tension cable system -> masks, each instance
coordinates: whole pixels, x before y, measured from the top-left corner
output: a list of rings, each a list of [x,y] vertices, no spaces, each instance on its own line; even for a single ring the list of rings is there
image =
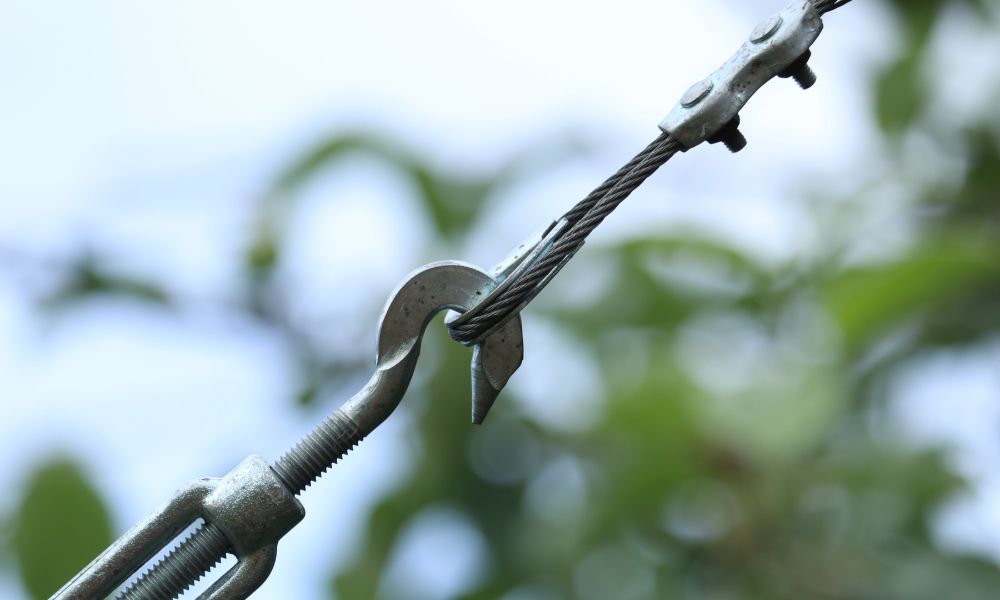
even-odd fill
[[[475,307],[447,323],[453,339],[467,344],[481,338],[499,324],[524,308],[583,245],[590,233],[656,170],[679,152],[685,152],[704,142],[722,143],[734,153],[743,149],[747,142],[739,131],[739,111],[757,90],[774,77],[792,78],[805,90],[817,81],[808,64],[810,49],[822,30],[822,15],[845,5],[852,0],[819,0],[814,3],[804,0],[795,3],[758,25],[740,50],[716,72],[691,87],[660,125],[661,135],[551,226],[534,254],[524,266]]]
[[[808,64],[811,47],[823,30],[822,16],[852,0],[798,0],[759,24],[738,51],[712,75],[690,87],[660,125],[661,134],[634,158],[542,232],[523,243],[488,273],[474,266],[452,261],[429,264],[410,274],[391,296],[380,321],[375,371],[368,383],[275,463],[252,455],[224,477],[197,479],[121,537],[54,595],[51,600],[96,600],[115,594],[118,600],[170,600],[180,595],[228,554],[235,555],[238,562],[198,597],[203,600],[225,600],[249,597],[263,582],[274,567],[278,540],[304,517],[305,509],[295,497],[393,413],[405,393],[417,363],[423,331],[434,314],[447,309],[459,313],[446,321],[452,338],[472,347],[472,421],[479,424],[523,359],[520,312],[571,259],[601,222],[653,173],[675,155],[705,143],[722,143],[735,153],[747,144],[739,130],[739,113],[753,94],[774,77],[791,78],[805,89],[817,81]],[[136,577],[139,570],[193,525],[194,531],[149,570]]]

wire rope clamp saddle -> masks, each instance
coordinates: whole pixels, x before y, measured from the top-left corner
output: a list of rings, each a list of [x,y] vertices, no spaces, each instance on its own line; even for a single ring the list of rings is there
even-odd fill
[[[762,86],[775,77],[793,77],[803,89],[810,87],[817,79],[806,64],[810,56],[810,48],[819,36],[823,27],[822,19],[812,0],[796,0],[786,8],[758,24],[746,42],[732,57],[710,76],[690,87],[678,103],[658,127],[678,142],[686,151],[706,141],[711,143],[722,142],[733,152],[741,150],[747,143],[738,129],[740,111]]]

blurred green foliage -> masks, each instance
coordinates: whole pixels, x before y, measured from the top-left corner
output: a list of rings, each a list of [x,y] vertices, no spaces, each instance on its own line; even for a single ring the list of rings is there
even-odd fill
[[[467,598],[786,598],[992,598],[1000,587],[1000,572],[992,562],[943,552],[932,539],[929,524],[936,510],[963,485],[939,452],[911,449],[867,422],[883,406],[885,381],[903,361],[936,349],[979,343],[999,331],[1000,267],[996,227],[1000,165],[992,123],[969,123],[949,133],[968,149],[969,164],[961,185],[915,188],[912,221],[918,240],[898,256],[870,263],[845,261],[841,247],[831,247],[820,260],[766,266],[732,247],[698,235],[636,240],[579,257],[608,267],[612,278],[590,302],[537,308],[591,355],[605,385],[603,416],[589,428],[573,433],[556,431],[501,406],[486,427],[493,432],[469,431],[446,405],[464,392],[454,375],[468,359],[448,345],[426,393],[430,403],[419,416],[420,458],[409,479],[374,508],[359,555],[333,582],[335,597],[355,599],[405,593],[385,588],[384,577],[409,523],[442,505],[461,512],[481,531],[488,546],[488,565]],[[944,9],[971,3],[987,17],[993,14],[984,2],[890,2],[903,30],[904,50],[876,77],[874,111],[901,165],[908,160],[904,144],[913,131],[940,136],[942,124],[929,117],[928,46]],[[692,286],[673,275],[694,264],[708,285]],[[719,363],[700,378],[687,364],[690,360]],[[753,357],[738,357],[741,338],[751,338]],[[495,475],[507,462],[520,460],[514,474]],[[539,489],[545,489],[547,511],[536,506]],[[710,379],[738,379],[728,389]],[[817,215],[817,228],[834,228]],[[830,236],[850,241],[851,231]]]
[[[600,292],[585,301],[532,307],[532,316],[550,321],[595,366],[604,398],[597,417],[588,426],[567,432],[518,412],[509,401],[498,405],[483,428],[472,428],[454,404],[466,395],[467,350],[432,332],[427,341],[439,357],[413,409],[420,448],[409,475],[365,516],[365,534],[351,561],[331,577],[331,595],[348,600],[407,594],[386,586],[386,575],[408,529],[420,516],[442,508],[463,516],[483,534],[488,561],[464,598],[927,598],[994,598],[1000,589],[1000,571],[992,562],[946,552],[936,545],[929,527],[936,510],[964,485],[941,452],[910,448],[871,424],[885,403],[885,382],[908,360],[942,348],[973,347],[1000,332],[1000,159],[997,118],[959,123],[943,122],[930,112],[929,46],[945,10],[973,9],[995,29],[996,8],[984,0],[885,1],[900,27],[903,45],[873,80],[873,114],[891,144],[889,176],[906,171],[913,136],[938,140],[966,158],[961,175],[908,186],[913,202],[900,217],[912,230],[914,242],[896,255],[868,262],[846,259],[857,233],[842,224],[880,199],[877,185],[852,202],[834,203],[841,219],[817,210],[814,225],[832,242],[816,257],[769,265],[714,238],[693,234],[631,240],[612,247],[590,248],[578,258],[611,274]],[[287,336],[305,375],[296,400],[307,405],[338,380],[367,367],[368,354],[356,363],[331,358],[287,317],[276,273],[287,237],[285,222],[303,185],[348,156],[361,153],[383,160],[408,178],[438,236],[434,252],[457,248],[497,191],[583,148],[577,141],[542,144],[489,173],[454,173],[391,141],[363,133],[339,135],[317,145],[286,171],[262,202],[245,258],[246,290],[240,309]],[[108,516],[76,467],[58,461],[37,471],[16,519],[11,539],[27,589],[43,598],[109,541]],[[169,295],[154,284],[112,277],[90,258],[82,261],[50,299],[56,306],[95,294],[123,294],[171,306]]]
[[[41,599],[47,598],[101,552],[113,539],[110,518],[103,502],[78,466],[71,459],[57,458],[40,466],[28,482],[15,519],[11,542],[20,570],[22,580],[31,597]]]

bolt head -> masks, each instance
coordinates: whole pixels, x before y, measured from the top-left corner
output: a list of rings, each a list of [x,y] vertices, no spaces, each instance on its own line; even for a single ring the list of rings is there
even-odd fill
[[[706,79],[692,85],[683,95],[680,102],[682,107],[687,108],[692,108],[703,100],[711,92],[714,87],[714,83],[710,80]]]
[[[783,17],[779,14],[773,16],[766,20],[759,23],[752,32],[750,37],[750,41],[755,44],[759,44],[771,38],[781,27],[783,23]]]

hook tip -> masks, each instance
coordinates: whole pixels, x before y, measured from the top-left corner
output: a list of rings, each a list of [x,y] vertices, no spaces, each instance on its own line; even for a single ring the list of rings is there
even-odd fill
[[[495,388],[491,383],[480,361],[474,359],[472,367],[472,423],[479,425],[483,423],[490,409],[499,395],[500,390]]]

